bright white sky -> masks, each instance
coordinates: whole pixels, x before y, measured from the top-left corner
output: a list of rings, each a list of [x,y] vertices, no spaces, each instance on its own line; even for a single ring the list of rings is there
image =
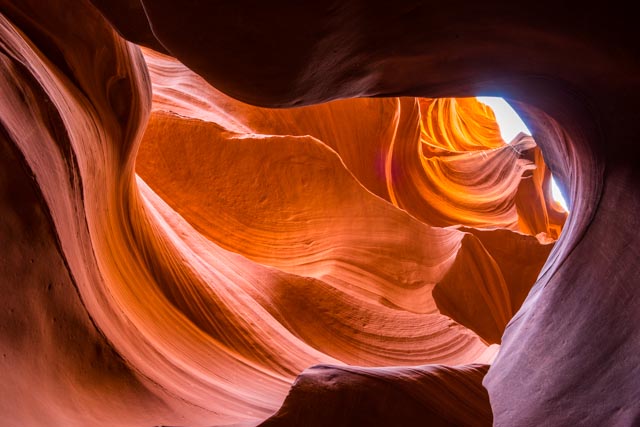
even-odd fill
[[[495,114],[496,118],[503,140],[510,144],[518,133],[522,132],[530,136],[531,133],[522,120],[513,109],[503,98],[497,97],[477,97],[477,100],[491,107]],[[567,204],[555,180],[552,175],[551,181],[553,198],[568,212]]]

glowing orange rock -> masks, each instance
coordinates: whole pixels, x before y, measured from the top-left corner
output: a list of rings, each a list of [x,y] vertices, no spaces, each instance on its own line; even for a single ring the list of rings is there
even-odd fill
[[[517,310],[551,247],[531,235],[557,236],[563,219],[542,189],[549,178],[537,153],[532,160],[520,154],[536,149],[532,138],[522,138],[510,146],[499,140],[491,112],[474,100],[429,100],[414,98],[358,99],[296,109],[273,110],[246,105],[221,94],[175,60],[124,42],[88,2],[37,5],[29,1],[6,6],[7,16],[0,17],[2,151],[2,236],[17,243],[7,251],[7,299],[1,339],[11,361],[1,369],[8,382],[0,398],[10,424],[50,425],[257,424],[278,411],[297,375],[316,364],[331,364],[330,375],[342,375],[348,396],[361,396],[369,381],[397,381],[405,394],[418,397],[406,407],[408,420],[427,412],[435,422],[491,421],[491,408],[480,381],[494,356],[507,322]],[[523,174],[537,167],[538,174],[521,190]],[[460,399],[469,403],[464,413],[450,414]],[[512,259],[505,255],[503,244],[523,255]],[[325,368],[312,368],[300,377],[302,382]],[[60,294],[49,298],[50,287],[40,283],[54,283]],[[14,176],[20,196],[8,191]],[[332,382],[322,376],[319,390]],[[50,325],[61,321],[64,332]]]
[[[637,151],[638,47],[634,14],[623,8],[604,8],[594,4],[540,0],[523,9],[502,1],[468,2],[360,2],[251,3],[241,2],[180,2],[140,0],[154,36],[176,57],[224,92],[258,105],[277,107],[307,105],[339,98],[401,95],[434,97],[504,95],[524,117],[553,172],[568,196],[572,213],[535,286],[503,336],[501,352],[485,378],[497,426],[573,425],[587,422],[593,425],[638,425],[637,356],[640,312],[635,284],[640,273],[638,231],[640,203]],[[516,225],[545,240],[554,233],[540,214]],[[212,16],[229,17],[212,24]],[[530,206],[516,201],[516,208]]]

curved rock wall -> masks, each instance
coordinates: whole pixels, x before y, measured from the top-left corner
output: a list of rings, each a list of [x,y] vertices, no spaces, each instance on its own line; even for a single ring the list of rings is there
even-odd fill
[[[637,53],[627,37],[623,16],[605,14],[602,26],[590,30],[596,11],[584,5],[581,20],[531,19],[549,5],[535,4],[529,14],[499,3],[432,6],[404,2],[391,10],[359,2],[343,4],[263,5],[154,1],[82,2],[0,2],[2,171],[3,313],[0,322],[4,385],[0,401],[7,425],[255,425],[273,415],[264,425],[482,425],[499,425],[634,424],[637,420],[637,312],[632,284],[640,274],[635,258],[638,198],[630,142],[635,134],[632,115],[616,108],[637,93]],[[396,98],[392,96],[465,96],[498,92],[511,98],[536,138],[521,136],[509,145],[501,141],[491,111],[473,99]],[[543,156],[570,196],[572,212],[556,245],[566,215],[551,201]],[[112,25],[124,36],[173,56],[142,49],[120,38]],[[374,98],[320,102],[360,96],[389,96]]]

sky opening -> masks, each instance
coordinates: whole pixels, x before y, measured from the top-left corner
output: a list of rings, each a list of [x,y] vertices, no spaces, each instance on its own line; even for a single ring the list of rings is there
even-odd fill
[[[525,124],[515,111],[503,98],[497,97],[476,97],[477,100],[491,107],[495,114],[497,123],[500,129],[501,135],[505,142],[511,143],[516,136],[521,132],[531,136],[531,133]],[[568,206],[564,197],[552,174],[551,180],[552,194],[553,199],[561,205],[565,211],[568,211]]]

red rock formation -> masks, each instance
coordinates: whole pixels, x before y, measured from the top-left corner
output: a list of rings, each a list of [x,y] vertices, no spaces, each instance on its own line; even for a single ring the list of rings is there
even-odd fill
[[[3,295],[0,336],[4,385],[0,402],[6,425],[255,425],[275,413],[264,425],[439,425],[488,424],[492,414],[497,425],[632,424],[637,421],[637,311],[631,283],[640,273],[635,261],[638,197],[630,145],[636,121],[614,106],[628,105],[636,92],[637,52],[624,17],[580,6],[581,20],[567,20],[576,10],[537,2],[529,13],[501,3],[421,5],[403,1],[391,10],[374,3],[267,5],[125,0],[89,3],[0,1],[1,215]],[[507,145],[499,139],[491,111],[475,101],[432,98],[498,92],[509,96],[527,121],[543,151],[527,136]],[[570,193],[572,211],[559,244],[550,250],[566,218],[548,195],[549,172],[541,156]],[[125,42],[111,26],[130,39],[170,53],[200,75],[173,59]],[[314,106],[276,110],[245,105],[207,85],[205,81],[238,99],[267,107]],[[484,375],[497,350],[491,343],[503,343],[496,361]],[[360,96],[388,97],[319,102]],[[595,29],[589,23],[596,17],[604,21]]]
[[[486,390],[480,385],[487,369],[487,365],[468,365],[460,367],[430,366],[421,368],[386,367],[369,369],[352,367],[317,366],[305,371],[298,377],[280,410],[260,426],[267,427],[299,425],[311,426],[384,426],[397,425],[407,426],[424,424],[432,426],[475,425],[490,425],[492,418],[490,406],[486,404]],[[315,417],[308,417],[311,412]]]

